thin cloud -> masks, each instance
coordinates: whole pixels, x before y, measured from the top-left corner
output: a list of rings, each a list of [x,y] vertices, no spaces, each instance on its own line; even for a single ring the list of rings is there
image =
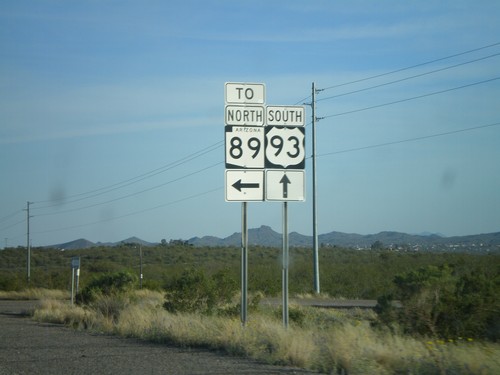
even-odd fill
[[[361,24],[354,26],[339,26],[324,28],[314,28],[306,29],[298,28],[290,29],[284,28],[278,33],[265,30],[259,33],[248,33],[248,32],[225,34],[214,33],[210,35],[205,34],[201,36],[202,39],[222,41],[283,43],[333,42],[338,41],[367,39],[368,40],[386,38],[399,38],[411,35],[418,35],[439,33],[450,27],[443,20],[437,19],[415,20],[389,24]]]

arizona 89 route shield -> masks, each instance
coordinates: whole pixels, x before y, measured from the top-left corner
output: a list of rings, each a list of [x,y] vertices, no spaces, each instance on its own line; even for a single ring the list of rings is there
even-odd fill
[[[304,169],[305,165],[305,129],[302,127],[269,126],[265,128],[265,168]]]
[[[260,169],[264,168],[265,161],[265,147],[264,142],[265,140],[264,127],[242,126],[225,126],[225,150],[226,168],[241,168]]]

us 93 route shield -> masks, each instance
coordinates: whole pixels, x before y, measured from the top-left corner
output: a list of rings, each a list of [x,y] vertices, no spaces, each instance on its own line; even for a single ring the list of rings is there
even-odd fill
[[[268,126],[265,131],[266,150],[265,153],[266,159],[265,168],[304,169],[305,165],[305,129],[300,127]]]

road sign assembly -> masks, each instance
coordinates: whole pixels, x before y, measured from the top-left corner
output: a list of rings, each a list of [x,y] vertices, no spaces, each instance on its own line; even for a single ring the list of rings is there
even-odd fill
[[[265,85],[260,83],[243,83],[227,82],[225,86],[225,197],[225,201],[305,201],[305,179],[304,175],[305,161],[305,110],[303,106],[265,106]],[[274,180],[279,174],[284,180],[284,184]],[[283,195],[284,186],[288,194]]]
[[[283,266],[282,270],[283,286],[283,324],[288,327],[288,201],[305,201],[305,111],[303,106],[265,106],[265,85],[257,83],[241,83],[227,82],[225,86],[225,200],[229,202],[242,202],[241,303],[241,321],[244,326],[247,320],[248,258],[248,231],[247,206],[250,201],[283,201]]]

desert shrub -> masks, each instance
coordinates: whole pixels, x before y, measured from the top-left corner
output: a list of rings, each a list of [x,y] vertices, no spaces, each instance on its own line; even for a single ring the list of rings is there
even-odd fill
[[[303,326],[305,322],[306,317],[306,313],[304,309],[299,306],[292,305],[288,305],[288,318],[290,323],[300,326]],[[283,306],[279,306],[275,311],[275,316],[278,320],[282,319],[283,313]]]
[[[237,291],[237,282],[232,278],[227,270],[222,270],[216,273],[211,278],[207,277],[202,269],[187,269],[180,276],[169,283],[166,287],[165,301],[163,307],[168,311],[173,313],[182,312],[195,312],[212,313],[218,309],[222,311],[226,310],[230,311],[227,305],[231,303]]]
[[[477,337],[485,338],[497,342],[500,338],[500,274],[492,275],[487,275],[480,271],[476,271],[461,276],[457,281],[455,294],[449,302],[450,313],[442,317],[441,325],[447,328],[447,332],[445,332],[448,336]]]
[[[229,269],[224,269],[217,272],[212,276],[213,286],[215,290],[214,296],[216,305],[220,305],[229,304],[233,301],[235,295],[238,289],[238,283],[231,275]]]
[[[5,274],[0,274],[0,290],[7,291],[19,291],[27,287],[27,285],[26,278],[20,278],[19,275],[12,273],[3,273]]]
[[[112,296],[120,294],[133,289],[137,284],[137,275],[122,271],[115,273],[105,274],[95,278],[79,293],[76,299],[78,302],[86,304],[94,302],[99,296]]]
[[[462,275],[456,275],[451,267],[445,265],[440,267],[429,266],[394,277],[394,282],[397,288],[396,298],[400,299],[402,307],[394,307],[392,295],[385,295],[379,298],[376,309],[380,321],[387,325],[398,323],[405,333],[440,337],[442,338],[465,337],[485,338],[496,342],[500,336],[500,305],[499,301],[500,293],[500,276],[489,277],[479,270],[475,272]]]

